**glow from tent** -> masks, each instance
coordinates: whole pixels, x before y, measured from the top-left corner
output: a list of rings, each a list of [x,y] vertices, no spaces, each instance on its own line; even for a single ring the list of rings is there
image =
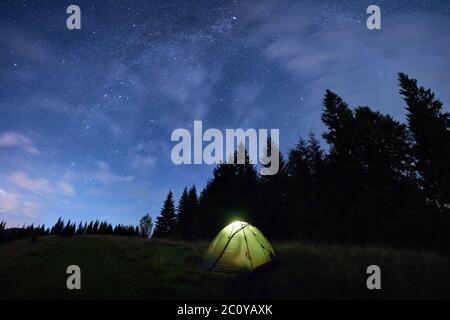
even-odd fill
[[[242,226],[242,224],[246,225],[249,223],[242,221],[237,220],[233,221],[230,225],[229,223],[228,227],[232,227],[233,228]]]

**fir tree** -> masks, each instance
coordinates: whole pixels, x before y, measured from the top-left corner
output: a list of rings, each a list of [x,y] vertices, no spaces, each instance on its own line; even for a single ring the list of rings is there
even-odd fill
[[[187,188],[185,187],[180,198],[177,208],[178,222],[178,228],[181,238],[187,239],[191,230],[191,220],[192,218],[189,206],[189,193]]]
[[[53,235],[60,235],[64,228],[64,222],[60,216],[57,221],[53,227],[51,229],[50,234]]]
[[[164,202],[160,215],[157,219],[155,233],[155,237],[175,237],[176,235],[177,219],[173,197],[172,191],[169,192]]]
[[[208,238],[213,236],[222,228],[232,221],[237,219],[247,221],[251,223],[257,220],[257,190],[258,186],[257,179],[257,174],[254,166],[250,161],[248,154],[243,145],[240,145],[237,151],[229,157],[227,163],[220,163],[213,171],[213,177],[207,184],[200,197],[200,212],[203,230],[201,235]],[[239,159],[245,163],[241,164],[236,164]]]
[[[401,88],[400,93],[404,98],[406,104],[408,127],[412,134],[414,139],[413,151],[415,159],[415,167],[419,175],[419,181],[421,186],[425,192],[429,202],[433,205],[437,206],[440,210],[449,212],[450,208],[450,114],[442,110],[443,105],[441,101],[435,98],[434,93],[429,89],[423,87],[419,87],[416,80],[409,78],[405,73],[399,73],[399,79]]]
[[[267,230],[266,235],[272,237],[284,237],[292,235],[292,226],[287,206],[288,184],[288,174],[285,160],[283,154],[279,151],[279,146],[274,143],[269,136],[266,143],[266,149],[264,153],[264,158],[262,159],[263,167],[268,168],[272,166],[270,162],[270,158],[278,157],[278,172],[275,174],[260,175],[259,180],[259,209],[255,221],[262,230]]]

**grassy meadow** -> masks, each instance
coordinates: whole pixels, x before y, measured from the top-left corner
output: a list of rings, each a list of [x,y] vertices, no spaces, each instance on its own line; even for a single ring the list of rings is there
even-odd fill
[[[200,265],[207,246],[207,242],[193,242],[150,240],[135,238],[104,236],[81,236],[66,238],[49,236],[39,238],[39,241],[23,240],[0,245],[0,299],[432,299],[450,299],[450,263],[448,258],[427,251],[407,251],[384,248],[345,247],[322,245],[308,245],[298,242],[272,243],[280,261],[275,267],[260,273],[244,276],[212,273],[201,270]],[[382,290],[369,291],[366,287],[366,267],[372,264],[380,265],[382,275]],[[69,291],[66,287],[66,267],[72,264],[80,265],[82,275],[82,289]]]

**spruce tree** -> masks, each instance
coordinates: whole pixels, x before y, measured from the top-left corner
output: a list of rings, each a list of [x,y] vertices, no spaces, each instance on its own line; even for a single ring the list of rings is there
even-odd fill
[[[194,184],[189,191],[188,196],[188,217],[189,217],[188,221],[189,231],[187,234],[187,239],[196,239],[200,237],[201,227],[202,223],[200,214],[199,205],[199,200],[196,188]]]
[[[419,181],[426,194],[429,203],[436,206],[443,211],[450,211],[450,114],[442,110],[443,103],[437,99],[432,91],[418,85],[416,80],[409,78],[405,73],[399,73],[400,90],[400,94],[403,95],[406,104],[408,127],[414,138],[414,143],[413,148],[415,160],[415,167],[419,175]]]
[[[202,237],[210,238],[215,235],[218,231],[229,223],[238,219],[257,224],[257,189],[258,185],[257,178],[257,174],[254,166],[250,160],[248,154],[242,144],[228,159],[227,163],[222,163],[216,166],[213,171],[213,178],[207,184],[200,197],[200,212],[202,224]],[[245,163],[237,164],[239,157]]]
[[[64,222],[60,216],[57,221],[53,227],[51,229],[50,234],[53,235],[60,235],[64,228]]]
[[[267,168],[271,167],[270,158],[278,157],[278,172],[275,174],[260,175],[259,180],[259,186],[258,197],[259,201],[258,206],[259,208],[255,218],[255,222],[265,233],[269,237],[285,238],[292,235],[295,229],[288,211],[288,174],[285,160],[283,154],[279,151],[279,146],[274,143],[269,136],[266,143],[266,149],[263,154],[264,158],[262,159],[263,167]]]
[[[93,225],[92,232],[94,234],[98,234],[98,231],[100,223],[98,220],[96,220]]]
[[[83,235],[84,232],[83,227],[82,221],[80,221],[78,227],[76,231],[76,235]]]
[[[177,208],[178,220],[178,230],[181,237],[181,238],[185,239],[189,237],[191,218],[193,218],[189,215],[191,214],[189,206],[189,193],[187,188],[185,187],[180,198]]]
[[[155,236],[160,237],[176,237],[177,228],[177,219],[173,197],[172,191],[169,192],[164,202],[160,215],[157,219],[155,232]]]
[[[390,116],[372,110],[368,107],[358,107],[353,110],[334,93],[327,91],[325,97],[322,118],[328,129],[323,136],[330,146],[323,186],[327,195],[322,198],[327,207],[328,235],[340,240],[356,242],[361,241],[382,241],[390,237],[398,237],[401,233],[405,239],[413,237],[414,231],[407,234],[408,228],[400,228],[407,215],[412,224],[420,225],[418,213],[423,212],[423,204],[415,186],[411,170],[410,139],[406,126],[396,121]]]
[[[87,226],[85,234],[89,234],[87,235],[93,234],[93,221],[90,221],[89,225]]]
[[[324,153],[317,138],[311,133],[307,141],[300,138],[295,148],[289,152],[289,158],[287,167],[288,175],[288,202],[287,206],[288,216],[293,233],[296,237],[309,240],[320,238],[321,230],[321,223],[324,210],[323,203],[322,187],[323,183]]]

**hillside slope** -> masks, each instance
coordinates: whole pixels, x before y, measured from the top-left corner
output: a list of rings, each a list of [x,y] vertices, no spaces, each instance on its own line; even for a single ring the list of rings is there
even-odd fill
[[[415,298],[450,298],[450,264],[447,258],[427,252],[400,251],[391,249],[326,246],[312,246],[299,243],[273,243],[280,260],[276,267],[259,274],[248,276],[234,276],[200,271],[199,265],[207,244],[202,242],[198,243],[159,241],[130,238],[103,236],[83,236],[71,238],[45,237],[36,242],[26,240],[0,245],[0,299],[18,298],[35,299],[114,299],[118,298],[145,299],[192,299],[237,298],[289,299],[334,298],[344,299]],[[382,272],[382,290],[370,291],[366,288],[366,267],[372,264],[380,265]],[[66,290],[66,267],[72,264],[80,265],[82,273],[82,290]]]

